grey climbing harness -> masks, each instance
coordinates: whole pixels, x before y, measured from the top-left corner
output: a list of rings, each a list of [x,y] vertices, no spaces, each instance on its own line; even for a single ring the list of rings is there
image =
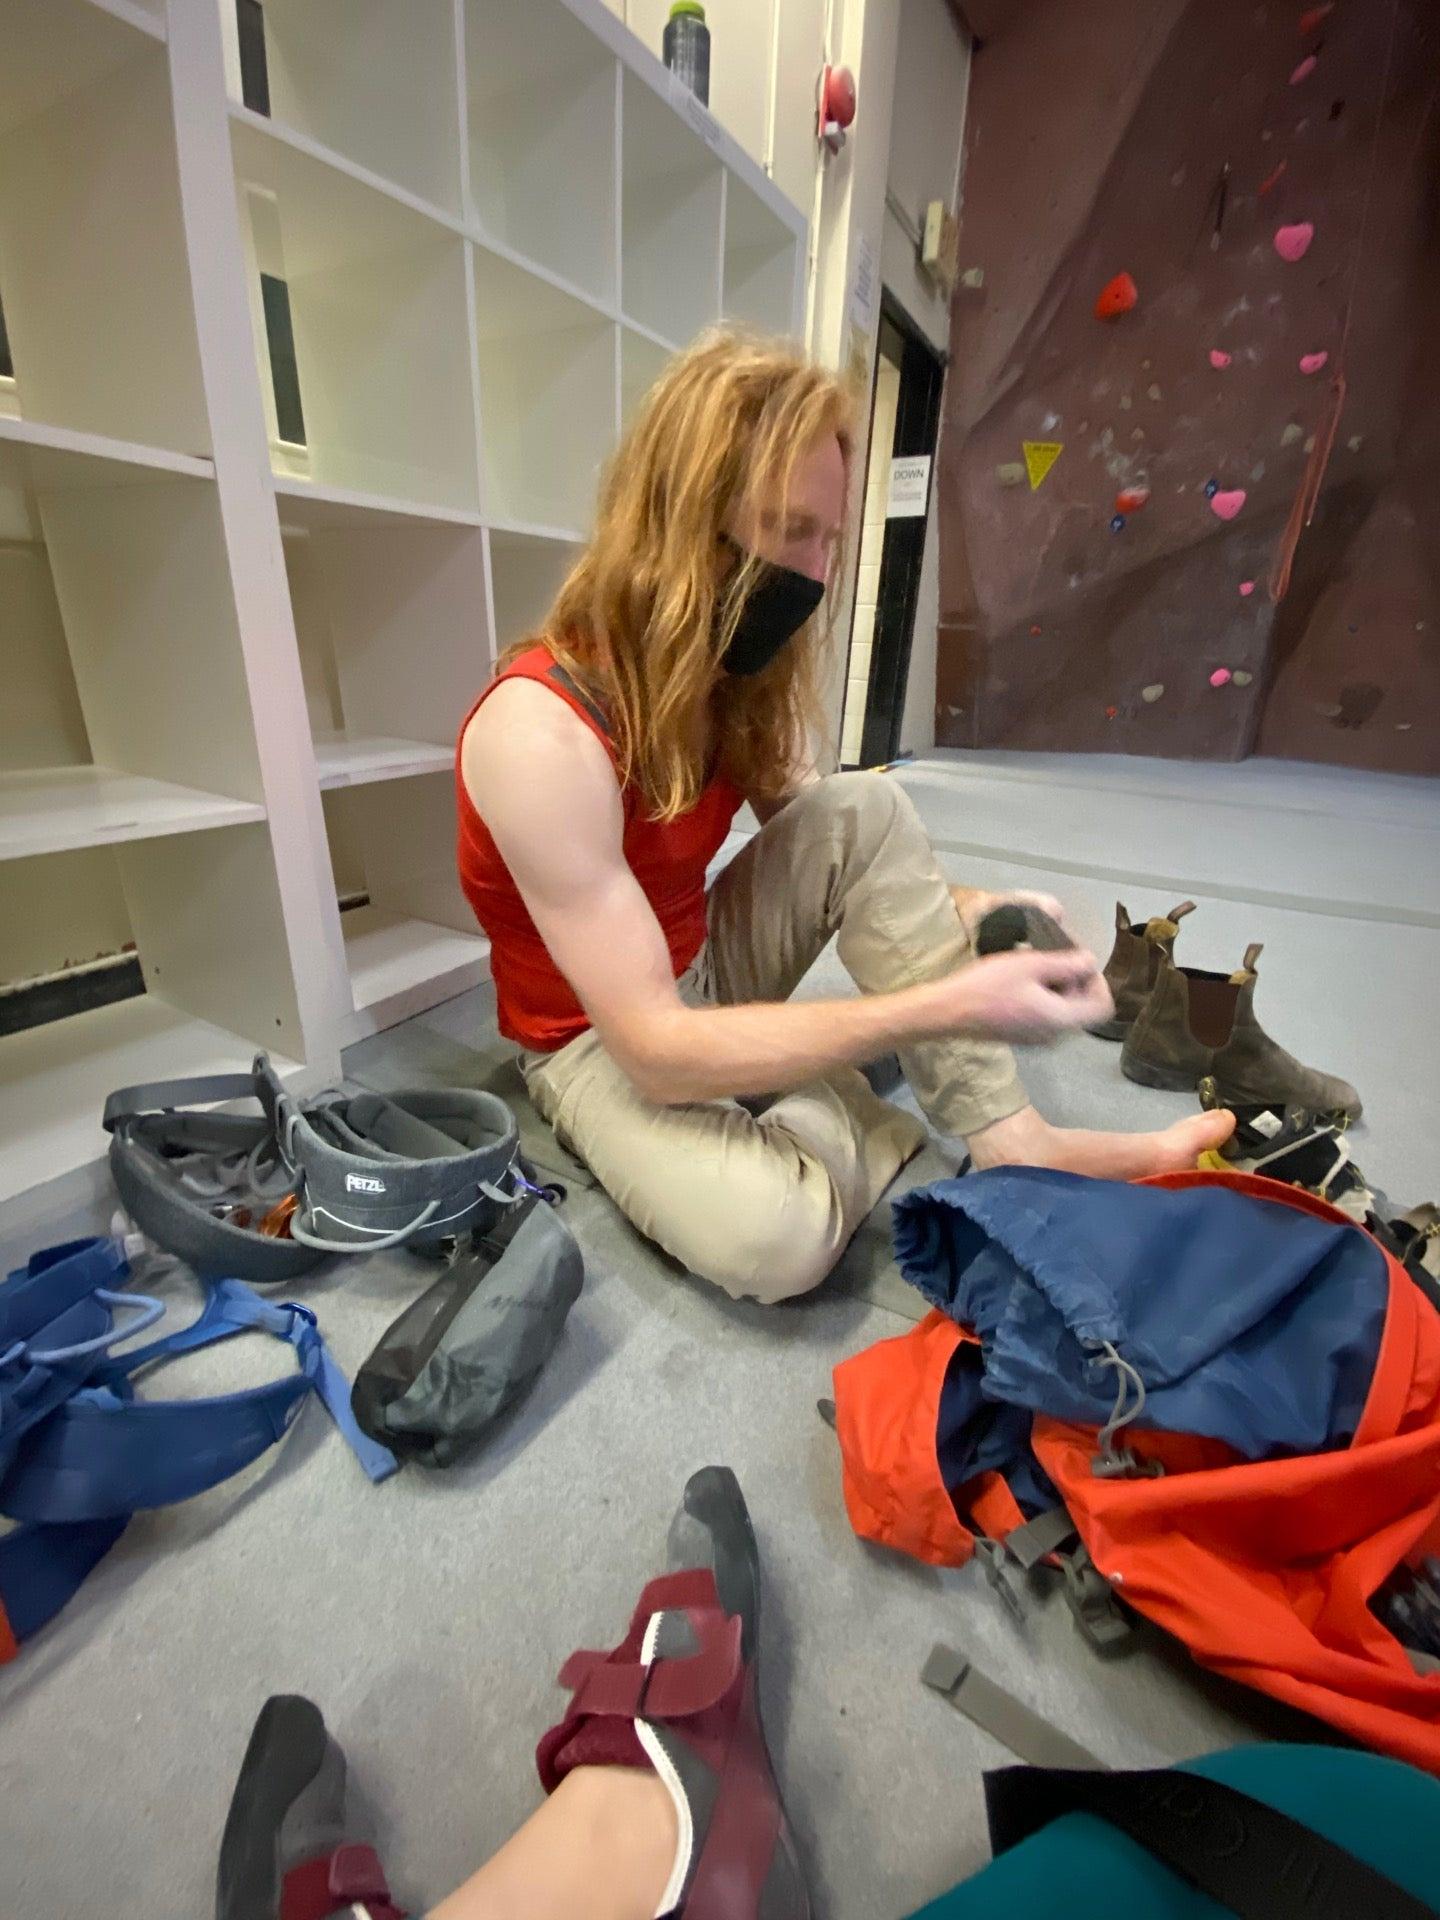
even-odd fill
[[[393,1094],[328,1092],[303,1102],[288,1094],[265,1054],[259,1054],[249,1075],[222,1075],[132,1086],[112,1092],[104,1108],[112,1174],[125,1207],[140,1230],[206,1276],[236,1276],[261,1285],[289,1280],[313,1267],[325,1253],[372,1253],[401,1245],[436,1252],[467,1232],[488,1230],[525,1192],[514,1116],[497,1096],[474,1090],[413,1090]],[[243,1099],[258,1103],[259,1115],[193,1110]]]

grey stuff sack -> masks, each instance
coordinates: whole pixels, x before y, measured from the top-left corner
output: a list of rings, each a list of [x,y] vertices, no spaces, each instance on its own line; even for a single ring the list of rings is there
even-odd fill
[[[361,1429],[402,1458],[442,1467],[456,1461],[529,1386],[550,1356],[583,1283],[583,1265],[577,1244],[548,1201],[532,1193],[510,1206],[487,1232],[474,1234],[443,1272],[390,1326],[356,1376],[351,1405]]]

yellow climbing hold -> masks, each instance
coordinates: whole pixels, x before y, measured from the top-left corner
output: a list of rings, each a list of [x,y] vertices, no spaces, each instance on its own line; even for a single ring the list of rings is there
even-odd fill
[[[1023,441],[1022,448],[1031,491],[1038,489],[1063,451],[1063,443],[1049,442]]]

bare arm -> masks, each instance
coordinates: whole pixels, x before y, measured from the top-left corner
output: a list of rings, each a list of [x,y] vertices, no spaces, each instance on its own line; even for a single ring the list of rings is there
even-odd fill
[[[665,1104],[789,1090],[840,1063],[862,1063],[908,1041],[959,1030],[1035,1039],[1105,1017],[1109,994],[1080,984],[1095,978],[1093,957],[1071,953],[1014,955],[981,962],[948,979],[886,995],[842,1001],[759,1003],[739,1007],[692,1009],[679,998],[661,926],[623,857],[623,810],[615,774],[601,742],[565,705],[540,686],[515,681],[496,690],[466,729],[461,765],[468,791],[501,852],[541,936],[612,1055],[646,1096]],[[1075,987],[1063,998],[1049,987],[1061,983]]]

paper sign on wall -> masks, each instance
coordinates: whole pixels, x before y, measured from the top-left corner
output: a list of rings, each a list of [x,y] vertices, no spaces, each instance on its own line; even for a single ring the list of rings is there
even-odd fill
[[[931,455],[895,457],[891,459],[887,504],[887,518],[923,517],[927,509],[931,462]]]
[[[1024,441],[1022,447],[1031,491],[1037,490],[1063,451],[1063,443]]]

